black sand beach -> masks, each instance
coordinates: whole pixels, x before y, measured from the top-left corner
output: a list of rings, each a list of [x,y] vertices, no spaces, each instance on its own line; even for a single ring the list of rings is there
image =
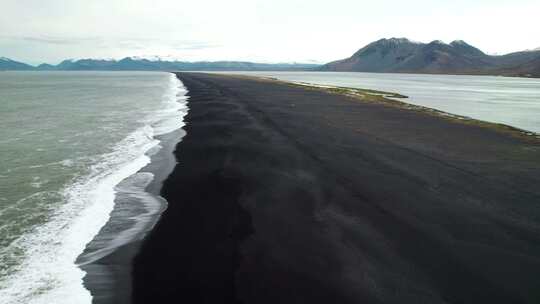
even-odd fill
[[[179,77],[187,88],[190,96],[185,136],[175,151],[178,163],[163,185],[162,194],[169,202],[168,208],[143,244],[133,266],[133,303],[506,303],[540,303],[540,144],[497,130],[376,103],[361,102],[353,98],[271,81],[221,75],[180,73]]]

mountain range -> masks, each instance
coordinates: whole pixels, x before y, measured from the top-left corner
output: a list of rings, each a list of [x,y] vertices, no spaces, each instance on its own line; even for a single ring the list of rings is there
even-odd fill
[[[0,57],[0,71],[5,70],[32,70],[36,68],[32,66],[27,64],[15,61],[5,57]]]
[[[158,60],[151,60],[143,58],[127,57],[120,60],[108,59],[93,59],[65,60],[57,65],[45,64],[34,66],[19,62],[4,57],[0,57],[0,70],[23,70],[52,71],[56,70],[61,71],[80,71],[84,70],[97,71],[170,71],[194,70],[203,71],[209,70],[228,71],[236,70],[247,71],[283,71],[306,70],[311,70],[319,67],[320,65],[314,64],[292,63],[279,63],[275,64],[246,62],[240,61],[191,62]]]
[[[495,75],[532,77],[540,77],[540,49],[512,53],[504,55],[488,55],[477,48],[461,40],[457,40],[447,44],[438,40],[427,43],[414,42],[405,38],[383,39],[373,42],[362,48],[348,58],[328,63],[318,69],[324,71],[346,71],[369,72],[452,74]]]
[[[125,71],[129,70],[146,71],[184,71],[188,70],[209,71],[330,71],[365,72],[418,73],[443,74],[500,75],[505,76],[540,77],[540,48],[503,55],[488,55],[477,48],[461,40],[457,40],[448,44],[438,40],[427,43],[416,42],[403,38],[389,38],[373,42],[360,49],[349,58],[331,62],[323,65],[296,63],[280,63],[276,64],[235,61],[208,61],[192,62],[132,57],[127,57],[120,60],[108,59],[91,59],[65,60],[56,65],[44,64],[33,66],[0,56],[0,70],[44,70],[75,71],[85,70],[102,71]]]

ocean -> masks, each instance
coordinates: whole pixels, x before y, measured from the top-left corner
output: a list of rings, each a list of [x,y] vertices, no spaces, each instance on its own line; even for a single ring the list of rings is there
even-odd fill
[[[150,157],[160,149],[158,137],[183,127],[182,117],[187,113],[185,89],[180,81],[173,74],[156,72],[0,72],[0,303],[91,303],[90,293],[82,285],[83,272],[77,265],[90,262],[104,255],[137,235],[137,230],[153,223],[164,206],[163,200],[143,191],[153,178],[152,173],[138,171],[150,162]],[[85,250],[87,245],[109,220],[114,224],[122,226],[123,234],[107,238]],[[130,207],[119,219],[109,219],[116,198],[130,199]]]
[[[505,124],[531,132],[540,133],[540,79],[490,76],[406,74],[382,73],[332,72],[236,72],[240,74],[271,77],[286,81],[311,83],[312,84],[372,89],[399,93],[410,97],[401,101],[450,113],[490,122]]]

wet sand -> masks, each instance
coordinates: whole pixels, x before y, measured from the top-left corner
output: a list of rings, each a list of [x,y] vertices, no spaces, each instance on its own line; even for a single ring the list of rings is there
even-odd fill
[[[168,202],[168,208],[142,245],[133,265],[133,303],[540,303],[540,144],[489,127],[461,123],[424,113],[374,102],[362,102],[354,98],[271,81],[223,75],[179,73],[179,77],[187,88],[190,96],[185,138],[178,144],[175,153],[178,163],[160,191]]]
[[[140,248],[142,240],[158,219],[158,217],[150,221],[134,236],[132,240],[121,246],[99,260],[84,264],[79,266],[86,272],[83,282],[85,287],[91,292],[93,304],[127,304],[132,303],[132,262]],[[173,153],[177,144],[185,133],[183,130],[177,130],[170,133],[156,137],[160,142],[161,149],[155,154],[151,156],[151,162],[138,172],[151,172],[154,176],[152,182],[146,187],[145,191],[159,197],[163,182],[171,172],[176,163]],[[115,206],[108,223],[101,230],[91,243],[87,245],[87,250],[92,251],[92,247],[101,247],[103,242],[102,238],[111,237],[111,229],[121,231],[130,227],[121,227],[115,217],[121,217],[123,222],[126,221],[122,209],[133,208],[141,208],[140,202],[135,206],[129,206],[130,201],[120,202],[116,201]],[[85,258],[84,253],[78,259]]]

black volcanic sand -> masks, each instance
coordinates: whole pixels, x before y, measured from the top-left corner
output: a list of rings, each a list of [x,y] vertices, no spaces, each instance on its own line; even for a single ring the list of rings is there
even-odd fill
[[[179,77],[189,90],[189,109],[185,137],[178,145],[175,153],[179,163],[165,182],[162,193],[170,205],[144,243],[134,263],[134,303],[516,303],[540,303],[540,144],[488,128],[454,122],[427,114],[374,103],[362,103],[352,98],[275,82],[222,75],[179,73]]]

